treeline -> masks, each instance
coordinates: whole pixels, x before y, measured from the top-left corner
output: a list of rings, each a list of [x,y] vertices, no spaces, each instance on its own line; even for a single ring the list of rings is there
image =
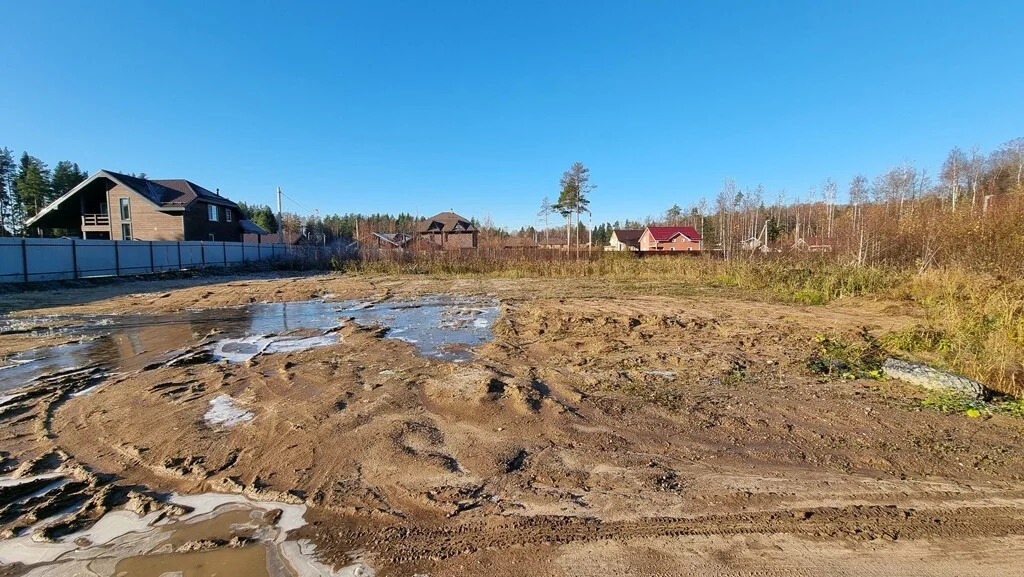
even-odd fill
[[[78,164],[67,160],[60,161],[51,169],[41,159],[24,152],[17,162],[12,150],[4,146],[0,151],[0,236],[21,236],[28,233],[23,224],[26,219],[32,217],[51,202],[69,191],[87,178],[88,173],[80,168]]]
[[[707,251],[729,258],[750,258],[758,254],[788,252],[820,252],[843,262],[866,265],[912,266],[921,271],[939,265],[954,265],[997,272],[1019,272],[1024,270],[1024,138],[1017,138],[986,154],[975,148],[967,152],[957,147],[951,150],[936,175],[911,163],[899,164],[871,178],[861,173],[842,185],[831,178],[793,198],[784,190],[770,194],[760,185],[744,189],[728,178],[710,205],[704,197],[687,209],[675,205],[656,218],[647,218],[642,225],[688,225],[702,233]],[[642,223],[627,221],[623,228],[631,228]]]
[[[290,241],[300,236],[311,242],[329,245],[339,242],[350,242],[356,239],[368,241],[374,232],[384,233],[415,232],[421,219],[417,219],[412,214],[402,213],[395,215],[385,213],[366,215],[356,213],[319,215],[300,215],[293,212],[283,212],[281,216],[282,229]],[[278,219],[270,205],[248,204],[240,201],[239,207],[246,218],[272,233],[278,233]]]

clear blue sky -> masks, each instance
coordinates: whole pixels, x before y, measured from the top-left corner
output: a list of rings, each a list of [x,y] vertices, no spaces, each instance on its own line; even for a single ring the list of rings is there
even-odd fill
[[[448,208],[513,228],[532,223],[543,196],[557,197],[560,173],[577,159],[589,165],[597,189],[591,198],[595,222],[656,215],[675,202],[687,207],[703,195],[712,200],[727,176],[744,188],[763,183],[771,196],[784,187],[794,198],[831,176],[844,186],[857,171],[871,176],[906,160],[935,171],[951,146],[992,148],[1024,133],[1024,5],[1020,1],[986,2],[775,2],[422,1],[296,2],[128,2],[4,2],[0,54],[0,145],[37,155],[51,165],[68,158],[92,172],[102,168],[190,179],[238,200],[272,203],[276,185],[305,206],[327,212],[408,212],[428,215]]]

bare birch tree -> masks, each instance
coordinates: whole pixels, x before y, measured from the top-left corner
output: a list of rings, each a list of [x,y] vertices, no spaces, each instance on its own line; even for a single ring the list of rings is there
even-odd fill
[[[958,197],[960,196],[967,168],[968,162],[967,158],[963,151],[955,146],[950,152],[942,166],[940,177],[948,192],[950,198],[951,210],[956,211]]]

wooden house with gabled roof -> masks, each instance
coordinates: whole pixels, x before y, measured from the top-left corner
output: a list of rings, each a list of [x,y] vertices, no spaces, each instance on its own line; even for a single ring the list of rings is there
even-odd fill
[[[473,249],[478,247],[478,240],[479,230],[470,220],[451,211],[445,211],[426,219],[417,232],[418,237],[445,250]]]
[[[184,179],[152,180],[101,169],[44,208],[25,223],[29,230],[59,229],[77,231],[81,238],[102,240],[187,241],[242,241],[243,234],[269,234],[256,224],[243,219],[238,205],[217,193]]]

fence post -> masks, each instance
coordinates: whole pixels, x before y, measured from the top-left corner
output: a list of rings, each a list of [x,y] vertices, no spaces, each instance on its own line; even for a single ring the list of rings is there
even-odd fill
[[[71,247],[73,267],[73,279],[79,279],[78,268],[77,249],[76,240],[72,238]]]
[[[151,266],[151,272],[156,272],[154,254],[153,241],[149,241],[150,262]]]
[[[120,276],[119,254],[118,245],[118,241],[114,239],[113,245],[115,260],[115,276]]]
[[[262,260],[261,249],[262,243],[257,242],[257,262],[261,262]]]
[[[181,244],[179,240],[175,243],[177,244],[178,266],[178,270],[183,270],[184,268],[182,261]]]
[[[24,282],[29,282],[28,262],[27,255],[26,239],[22,237],[21,245],[22,251],[23,268],[23,272]]]
[[[227,263],[226,242],[222,242],[222,246],[223,260],[224,266],[227,267],[228,261]]]
[[[201,241],[201,245],[202,267],[206,269],[206,260],[205,241]]]

